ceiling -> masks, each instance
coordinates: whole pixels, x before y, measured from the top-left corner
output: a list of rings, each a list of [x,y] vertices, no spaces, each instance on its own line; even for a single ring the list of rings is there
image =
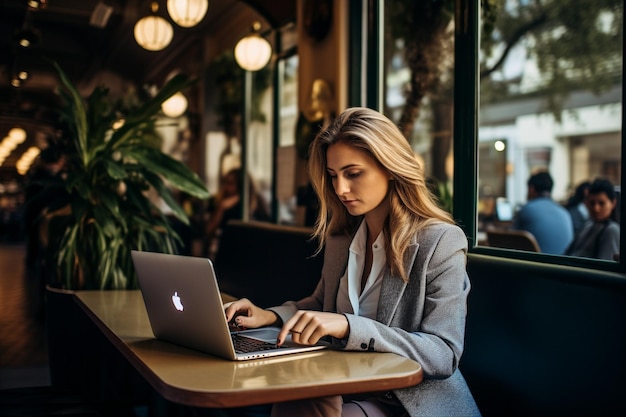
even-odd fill
[[[175,24],[174,37],[171,45],[157,53],[145,50],[138,46],[133,37],[133,27],[138,20],[150,13],[151,0],[46,0],[44,8],[34,9],[27,6],[28,0],[0,0],[0,141],[17,122],[27,130],[28,140],[14,151],[0,167],[0,177],[15,174],[14,165],[21,154],[31,145],[45,142],[46,136],[54,133],[52,126],[56,117],[55,109],[58,99],[54,91],[57,84],[57,77],[50,60],[59,64],[76,85],[86,84],[101,71],[112,72],[126,80],[140,85],[156,75],[155,68],[164,68],[174,59],[176,52],[200,37],[209,36],[228,23],[228,18],[242,8],[251,8],[262,16],[271,27],[280,27],[295,19],[296,1],[270,0],[210,0],[207,14],[201,23],[192,28],[179,29]],[[24,48],[17,45],[16,36],[22,29],[32,32],[35,40],[30,48]],[[17,88],[11,85],[11,80],[21,71],[28,71],[28,78]],[[165,0],[160,0],[158,14],[167,18]],[[102,12],[109,10],[111,15],[105,19]]]

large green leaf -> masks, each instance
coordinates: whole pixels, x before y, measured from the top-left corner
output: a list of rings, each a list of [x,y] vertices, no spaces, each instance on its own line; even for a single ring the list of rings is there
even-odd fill
[[[145,172],[144,176],[146,179],[153,187],[166,204],[172,211],[177,218],[187,225],[189,224],[189,220],[181,206],[178,204],[170,192],[165,185],[162,179],[157,175],[149,172]]]
[[[159,91],[156,96],[144,104],[144,105],[131,115],[126,118],[126,123],[133,123],[151,118],[160,111],[161,104],[177,92],[181,91],[195,83],[195,80],[190,80],[185,74],[177,74],[168,81]]]
[[[112,178],[117,180],[121,180],[127,178],[127,173],[123,165],[111,159],[106,159],[105,163],[108,175]]]
[[[79,148],[78,150],[84,165],[87,165],[87,145],[89,132],[85,105],[83,100],[78,91],[69,80],[57,63],[53,63],[59,74],[62,83],[71,97],[71,108],[73,111],[73,119],[75,132],[77,136],[75,139]]]
[[[136,279],[130,256],[130,249],[143,248],[169,253],[175,252],[177,244],[181,242],[168,219],[150,199],[146,192],[151,185],[180,220],[188,222],[186,214],[173,196],[169,186],[201,199],[208,197],[208,191],[199,177],[184,164],[163,153],[160,149],[161,140],[155,128],[161,104],[175,93],[191,85],[193,81],[182,75],[175,76],[153,97],[141,104],[121,111],[115,110],[118,103],[109,101],[108,90],[105,86],[98,87],[84,100],[59,66],[55,64],[61,80],[60,95],[64,103],[60,113],[64,126],[63,150],[66,162],[66,174],[63,182],[55,187],[68,190],[64,199],[60,199],[56,206],[69,203],[71,214],[58,219],[54,241],[58,243],[54,268],[57,273],[55,279],[68,289],[136,288]],[[119,116],[124,118],[123,126],[112,129]],[[78,286],[81,278],[85,281]]]
[[[148,170],[161,175],[173,186],[191,195],[201,199],[208,198],[208,192],[204,184],[198,175],[189,170],[188,167],[181,162],[165,154],[158,150],[150,148],[124,148],[124,155],[134,159]]]

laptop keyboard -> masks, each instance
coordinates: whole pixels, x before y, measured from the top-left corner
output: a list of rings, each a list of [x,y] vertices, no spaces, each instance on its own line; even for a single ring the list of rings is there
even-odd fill
[[[274,343],[267,342],[255,339],[238,334],[231,334],[234,347],[236,353],[246,353],[280,348],[282,346],[278,346]]]

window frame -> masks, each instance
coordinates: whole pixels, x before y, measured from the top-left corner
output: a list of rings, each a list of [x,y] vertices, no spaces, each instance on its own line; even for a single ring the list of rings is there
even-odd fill
[[[468,236],[469,252],[479,254],[557,265],[570,266],[622,273],[626,272],[626,265],[621,257],[618,262],[527,252],[515,250],[477,246],[478,149],[479,79],[478,69],[479,65],[480,31],[479,32],[480,0],[456,0],[455,9],[455,19],[454,120],[454,178],[453,215]],[[624,130],[622,129],[621,140],[622,144],[621,151],[621,183],[624,184]],[[626,233],[622,232],[620,236],[620,254],[625,247]],[[622,87],[622,127],[624,118],[624,91]],[[624,218],[624,204],[620,204],[620,218]],[[624,66],[622,66],[622,81],[624,78]],[[457,175],[456,173],[470,174],[472,175]]]

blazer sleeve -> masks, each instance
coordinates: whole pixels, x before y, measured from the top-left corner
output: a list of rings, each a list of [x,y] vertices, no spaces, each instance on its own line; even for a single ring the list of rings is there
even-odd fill
[[[268,310],[272,311],[278,315],[282,321],[283,324],[290,319],[299,310],[309,310],[322,311],[324,288],[324,280],[322,279],[318,282],[317,286],[312,295],[298,301],[288,301],[279,306],[268,308]]]
[[[418,238],[419,246],[411,271],[409,282],[401,293],[396,295],[396,299],[381,299],[381,302],[397,302],[397,306],[389,324],[366,318],[348,314],[350,332],[345,349],[385,352],[392,352],[415,360],[421,364],[426,376],[433,378],[447,378],[457,369],[463,350],[468,296],[470,285],[466,270],[467,239],[461,229],[450,225],[432,226]],[[388,279],[401,279],[389,275]]]

